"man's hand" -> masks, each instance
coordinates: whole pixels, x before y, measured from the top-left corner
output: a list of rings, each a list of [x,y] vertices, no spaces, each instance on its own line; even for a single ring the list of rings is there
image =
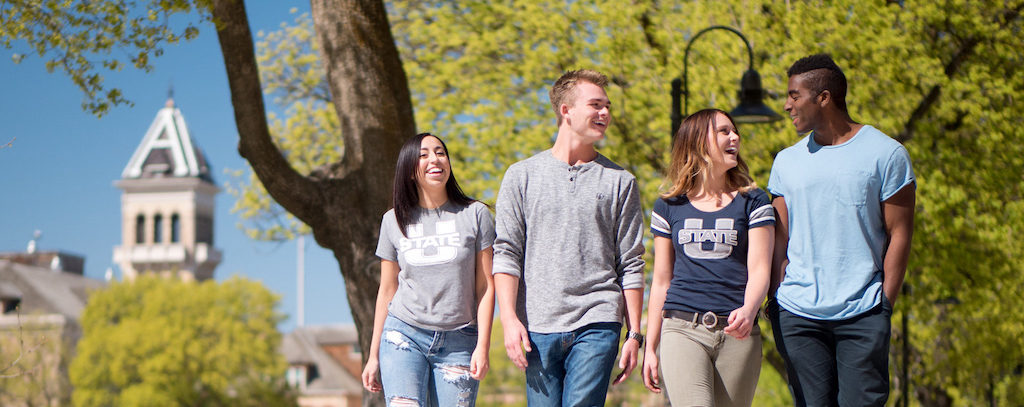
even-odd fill
[[[531,352],[532,350],[527,330],[518,318],[509,318],[509,320],[502,319],[504,331],[504,341],[506,352],[508,357],[520,370],[524,372],[528,364],[524,352]]]
[[[623,344],[619,364],[619,368],[623,369],[613,382],[613,386],[625,381],[630,375],[632,371],[636,366],[638,362],[639,343],[636,339],[628,338]]]

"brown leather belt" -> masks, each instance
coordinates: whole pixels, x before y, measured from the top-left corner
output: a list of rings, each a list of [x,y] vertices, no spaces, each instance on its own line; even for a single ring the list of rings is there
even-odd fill
[[[676,310],[663,310],[663,317],[668,318],[672,318],[682,320],[690,323],[694,326],[700,325],[710,330],[716,330],[725,328],[728,324],[728,315],[717,315],[712,312],[698,313]]]

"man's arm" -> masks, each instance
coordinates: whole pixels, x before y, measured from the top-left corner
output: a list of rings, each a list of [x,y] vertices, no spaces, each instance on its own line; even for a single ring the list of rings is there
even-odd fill
[[[505,349],[508,357],[521,371],[525,371],[528,364],[523,351],[530,352],[531,348],[528,332],[516,314],[516,300],[518,292],[519,278],[509,274],[499,273],[494,275],[494,281],[501,320],[503,327]]]
[[[622,286],[626,312],[626,323],[627,331],[641,332],[640,322],[643,304],[644,279],[643,275],[644,261],[642,257],[645,250],[642,239],[643,235],[643,219],[638,188],[634,179],[628,185],[619,216],[619,222],[617,226],[617,270]],[[640,344],[638,340],[627,338],[622,347],[619,366],[622,370],[612,384],[618,384],[627,379],[638,363]]]
[[[622,198],[615,228],[616,248],[615,267],[623,290],[636,289],[643,290],[644,282],[643,270],[645,265],[643,258],[645,251],[643,243],[643,229],[644,225],[639,191],[634,178],[629,183]],[[638,325],[633,327],[639,329]]]
[[[912,183],[905,186],[898,192],[882,203],[882,211],[888,238],[888,244],[883,261],[883,291],[890,303],[894,305],[903,282],[906,271],[913,233],[914,215],[914,210],[916,203],[916,185]]]
[[[503,338],[506,351],[509,358],[520,370],[525,371],[527,363],[523,350],[530,353],[531,347],[527,330],[518,317],[517,312],[517,301],[520,277],[522,279],[526,238],[525,232],[526,228],[525,218],[522,206],[524,194],[521,188],[521,183],[514,169],[510,168],[503,178],[495,208],[495,233],[493,273],[494,277],[495,293],[504,334]]]
[[[774,298],[779,287],[785,275],[785,270],[789,263],[787,251],[789,238],[789,224],[788,211],[784,197],[780,196],[772,200],[772,205],[775,210],[775,217],[776,221],[774,231],[774,247],[771,265],[771,274],[768,293],[769,299]]]
[[[626,309],[626,324],[627,332],[632,331],[641,332],[640,323],[642,310],[643,288],[624,289],[623,293]],[[617,385],[627,379],[638,363],[639,357],[640,342],[633,338],[627,338],[623,343],[619,365],[622,370],[612,384]]]

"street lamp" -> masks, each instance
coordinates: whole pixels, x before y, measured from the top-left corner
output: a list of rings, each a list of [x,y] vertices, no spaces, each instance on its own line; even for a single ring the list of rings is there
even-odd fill
[[[751,46],[745,37],[737,30],[727,26],[716,25],[704,29],[694,35],[687,45],[684,56],[684,68],[682,81],[678,77],[672,81],[671,95],[672,99],[672,132],[673,138],[680,125],[684,114],[688,115],[688,58],[693,42],[706,32],[718,29],[726,30],[734,33],[742,39],[747,48],[749,60],[748,68],[742,77],[740,83],[741,87],[738,93],[740,104],[729,113],[737,123],[765,123],[780,120],[782,117],[764,104],[763,100],[765,93],[761,85],[760,75],[753,68],[753,54]],[[680,107],[680,94],[685,96],[682,111]]]

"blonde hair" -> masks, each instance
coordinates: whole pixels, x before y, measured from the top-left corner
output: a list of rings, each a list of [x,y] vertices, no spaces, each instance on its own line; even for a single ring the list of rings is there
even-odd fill
[[[689,116],[683,121],[674,138],[670,164],[665,181],[662,186],[662,197],[667,198],[683,195],[697,190],[705,185],[710,175],[711,167],[711,158],[709,154],[708,138],[709,128],[717,128],[715,118],[719,112],[726,116],[735,126],[735,122],[729,114],[717,109],[704,109]],[[748,168],[741,156],[737,153],[737,165],[726,171],[726,185],[729,190],[737,190],[741,192],[747,192],[757,186],[749,174]]]
[[[549,98],[558,121],[559,126],[563,120],[559,110],[561,105],[573,103],[577,95],[577,85],[581,82],[586,82],[591,83],[603,89],[608,85],[608,78],[603,74],[597,71],[586,69],[566,71],[553,85],[549,92]]]

